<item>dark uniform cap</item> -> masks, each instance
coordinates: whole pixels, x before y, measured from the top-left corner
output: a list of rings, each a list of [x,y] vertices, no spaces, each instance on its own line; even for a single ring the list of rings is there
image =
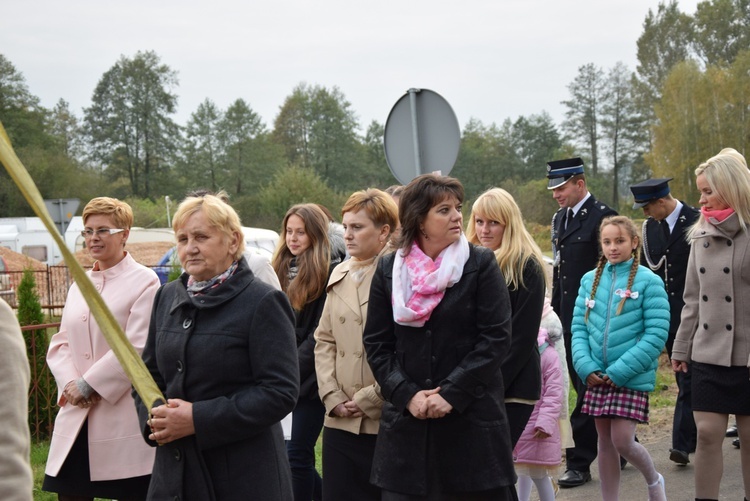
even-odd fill
[[[549,179],[547,189],[553,189],[563,185],[573,176],[579,174],[584,174],[584,165],[581,158],[576,157],[576,158],[547,162],[547,178]]]
[[[642,208],[650,202],[666,196],[670,193],[668,182],[674,178],[658,178],[654,179],[650,179],[629,187],[634,196],[635,202],[633,206],[634,209]]]

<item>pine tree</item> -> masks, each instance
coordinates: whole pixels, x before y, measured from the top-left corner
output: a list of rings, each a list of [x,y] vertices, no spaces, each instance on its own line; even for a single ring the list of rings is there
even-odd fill
[[[56,388],[49,369],[46,364],[46,356],[48,345],[46,329],[25,331],[25,339],[31,374],[32,384],[29,393],[29,424],[32,436],[39,438],[46,438],[50,435],[54,414],[54,407]],[[36,325],[44,323],[44,316],[39,298],[36,289],[36,281],[32,270],[26,267],[16,293],[18,302],[18,319],[21,326]]]

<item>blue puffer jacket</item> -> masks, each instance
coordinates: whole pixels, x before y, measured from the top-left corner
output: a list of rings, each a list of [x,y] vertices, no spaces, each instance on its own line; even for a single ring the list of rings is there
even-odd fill
[[[584,317],[596,270],[586,273],[582,279],[575,305],[572,323],[572,356],[575,369],[584,382],[591,373],[599,371],[608,375],[617,386],[634,390],[651,392],[654,388],[658,359],[667,339],[670,322],[670,309],[663,281],[646,267],[639,266],[631,291],[632,295],[626,300],[620,315],[615,314],[621,298],[618,294],[626,290],[632,259],[615,265],[606,264],[601,276],[593,307],[586,323]]]

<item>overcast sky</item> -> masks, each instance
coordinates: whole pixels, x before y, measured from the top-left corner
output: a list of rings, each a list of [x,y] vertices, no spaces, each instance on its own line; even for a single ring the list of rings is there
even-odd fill
[[[25,77],[29,89],[49,109],[62,97],[80,117],[99,79],[123,55],[131,57],[139,50],[152,50],[179,75],[177,123],[184,124],[204,99],[211,98],[222,110],[239,97],[245,99],[270,128],[284,100],[301,81],[328,87],[337,86],[350,102],[364,130],[372,119],[384,123],[392,106],[409,87],[428,88],[442,95],[452,106],[462,128],[472,116],[487,124],[548,111],[558,124],[565,114],[561,101],[569,98],[567,87],[581,66],[590,62],[607,69],[620,60],[632,70],[636,68],[636,41],[649,8],[656,11],[659,0],[593,0],[369,1],[292,1],[98,0],[4,0],[0,18],[0,51]],[[693,15],[698,0],[679,0],[680,10]]]

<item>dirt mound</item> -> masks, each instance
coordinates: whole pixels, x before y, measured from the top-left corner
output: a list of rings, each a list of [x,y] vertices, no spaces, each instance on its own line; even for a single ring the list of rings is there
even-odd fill
[[[146,266],[153,266],[157,265],[159,260],[174,244],[170,242],[142,242],[138,243],[130,243],[126,244],[125,248],[132,256],[136,262]],[[90,257],[85,249],[76,252],[75,257],[80,264],[85,267],[91,267],[94,261]]]

